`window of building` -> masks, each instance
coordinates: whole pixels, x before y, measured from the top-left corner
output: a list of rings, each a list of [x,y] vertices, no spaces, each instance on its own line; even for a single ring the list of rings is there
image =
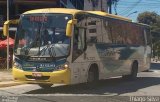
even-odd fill
[[[89,33],[96,33],[97,32],[96,28],[94,29],[89,29]]]
[[[92,22],[88,22],[88,25],[96,25],[96,21],[90,21]]]

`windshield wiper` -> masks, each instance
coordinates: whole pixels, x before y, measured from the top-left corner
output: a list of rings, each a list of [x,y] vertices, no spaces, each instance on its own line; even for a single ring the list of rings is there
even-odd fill
[[[24,55],[20,55],[15,53],[15,55],[17,58],[26,60],[31,56]]]
[[[23,47],[22,50],[24,50],[25,55],[28,55],[30,51],[30,49],[34,46],[36,42],[33,42],[27,46]]]
[[[56,55],[54,44],[49,44],[51,45],[47,45],[41,50],[40,51],[38,55],[40,56],[41,54],[43,57],[48,50],[48,54],[51,56],[49,57],[55,57]]]

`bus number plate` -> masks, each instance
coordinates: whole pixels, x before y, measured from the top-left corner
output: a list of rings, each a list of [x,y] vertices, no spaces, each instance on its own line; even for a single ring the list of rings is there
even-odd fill
[[[35,77],[42,77],[42,73],[32,73],[32,76]]]

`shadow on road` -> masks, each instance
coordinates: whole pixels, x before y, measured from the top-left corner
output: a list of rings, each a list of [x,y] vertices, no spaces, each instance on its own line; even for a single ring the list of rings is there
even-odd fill
[[[122,78],[106,79],[108,80],[99,81],[96,85],[86,84],[75,85],[63,86],[52,87],[48,89],[43,89],[33,90],[29,92],[23,94],[96,94],[100,95],[115,94],[119,94],[117,95],[133,92],[135,92],[140,89],[145,88],[156,85],[159,85],[160,83],[160,78],[152,77],[140,77],[136,79],[138,80],[132,81],[128,81],[122,79]]]

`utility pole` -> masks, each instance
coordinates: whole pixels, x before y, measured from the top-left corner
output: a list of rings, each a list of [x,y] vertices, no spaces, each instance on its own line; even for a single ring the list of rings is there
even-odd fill
[[[9,68],[9,32],[7,35],[7,71]],[[7,0],[7,20],[9,20],[9,0]]]

